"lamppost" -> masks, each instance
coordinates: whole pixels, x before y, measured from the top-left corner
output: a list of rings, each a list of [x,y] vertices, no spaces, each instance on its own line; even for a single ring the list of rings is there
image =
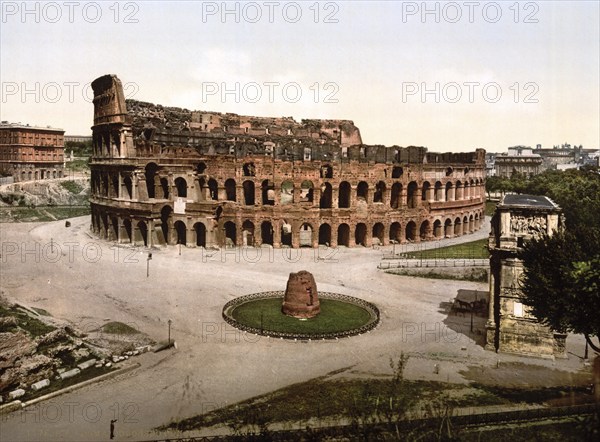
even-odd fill
[[[172,321],[171,319],[168,319],[168,347],[170,347],[170,337],[171,331],[170,333]]]
[[[149,262],[152,258],[152,253],[148,253],[147,260],[147,277],[149,277]]]

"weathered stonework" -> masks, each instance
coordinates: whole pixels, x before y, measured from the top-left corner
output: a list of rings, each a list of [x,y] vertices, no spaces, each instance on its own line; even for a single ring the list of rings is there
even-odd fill
[[[107,74],[93,81],[94,98],[93,155],[91,165],[91,202],[93,231],[103,239],[149,246],[180,244],[190,247],[270,245],[274,247],[362,246],[421,241],[467,234],[479,229],[484,216],[485,150],[466,153],[430,153],[423,147],[364,145],[358,128],[349,120],[302,120],[301,124],[290,118],[270,118],[192,111],[125,99],[120,79]]]
[[[290,273],[282,305],[282,311],[284,314],[298,318],[312,318],[320,313],[320,304],[315,280],[311,273],[303,270],[296,273]]]
[[[490,261],[490,291],[489,318],[487,324],[486,349],[509,353],[514,353],[532,356],[566,358],[565,343],[566,335],[554,333],[546,326],[542,325],[529,312],[527,306],[522,304],[520,287],[523,270],[522,262],[517,258],[518,251],[528,239],[546,233],[550,234],[563,227],[559,207],[545,196],[519,195],[507,194],[500,203],[492,219],[492,228],[489,239]]]

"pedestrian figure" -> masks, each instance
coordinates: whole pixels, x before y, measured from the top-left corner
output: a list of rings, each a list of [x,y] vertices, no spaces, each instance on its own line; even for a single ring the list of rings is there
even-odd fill
[[[117,421],[117,419],[115,419],[110,421],[110,438],[111,440],[114,439],[114,425]]]

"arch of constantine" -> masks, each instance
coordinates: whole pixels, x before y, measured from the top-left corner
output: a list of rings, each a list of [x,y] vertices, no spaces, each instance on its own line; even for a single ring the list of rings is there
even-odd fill
[[[238,245],[283,247],[356,246],[424,241],[467,234],[479,229],[484,217],[485,150],[466,153],[431,153],[424,147],[363,145],[359,130],[350,120],[304,120],[300,123],[289,117],[276,118],[254,117],[189,110],[125,99],[121,82],[115,75],[104,75],[92,83],[94,95],[93,155],[91,165],[91,188],[92,230],[106,240],[150,246],[180,244],[195,247]]]

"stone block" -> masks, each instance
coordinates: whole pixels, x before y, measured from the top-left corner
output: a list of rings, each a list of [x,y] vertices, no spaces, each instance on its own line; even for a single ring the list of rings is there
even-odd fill
[[[50,385],[50,380],[48,379],[44,379],[42,380],[37,382],[31,385],[31,388],[36,391],[37,391]]]
[[[96,359],[91,359],[77,365],[77,366],[80,370],[84,370],[93,366],[96,364]]]
[[[25,394],[25,390],[23,389],[16,389],[18,390],[14,390],[9,393],[9,399],[13,400],[24,395]]]
[[[81,370],[78,368],[74,368],[74,369],[67,371],[64,372],[59,375],[62,380],[70,378],[75,376],[80,373]]]

